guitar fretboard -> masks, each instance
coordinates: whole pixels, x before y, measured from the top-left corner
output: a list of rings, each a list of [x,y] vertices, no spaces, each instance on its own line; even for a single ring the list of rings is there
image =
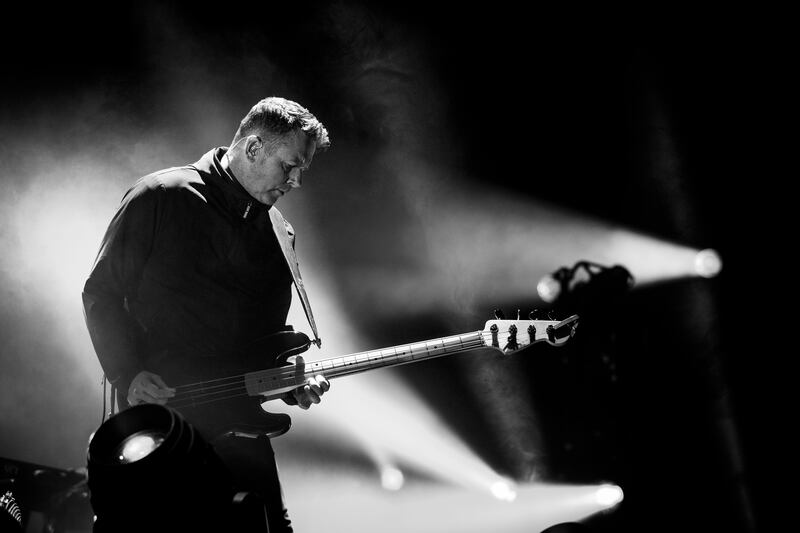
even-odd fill
[[[308,377],[318,374],[324,374],[327,379],[350,375],[378,368],[394,366],[435,358],[482,347],[486,345],[483,331],[446,337],[371,351],[357,353],[335,358],[305,363],[305,373],[298,373],[294,367],[284,367],[248,373],[245,377],[245,384],[249,395],[262,394],[269,396],[284,393],[304,384]]]

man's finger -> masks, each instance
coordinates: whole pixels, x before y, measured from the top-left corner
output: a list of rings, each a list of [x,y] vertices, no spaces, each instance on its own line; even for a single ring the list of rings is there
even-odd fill
[[[315,379],[309,379],[307,387],[311,390],[309,391],[314,394],[318,399],[324,392],[322,388]],[[319,402],[314,402],[317,403]]]
[[[330,390],[330,382],[322,375],[318,375],[314,377],[316,381],[323,392],[326,392]]]
[[[308,409],[313,404],[320,403],[320,396],[312,389],[310,385],[306,385],[301,388],[296,389],[294,394],[299,406],[304,409]]]
[[[172,398],[176,394],[169,389],[170,388],[164,389],[153,385],[144,390],[154,397],[160,399],[165,399]]]
[[[151,379],[154,384],[167,395],[161,397],[171,397],[175,395],[175,389],[167,385],[160,376],[156,374],[152,374]]]
[[[295,398],[298,402],[298,406],[302,409],[307,410],[310,408],[311,403],[306,395],[302,389],[295,389],[294,394]]]
[[[321,390],[316,384],[312,386],[313,385],[308,384],[303,389],[304,394],[312,403],[316,404],[320,403],[321,399],[320,398]]]
[[[156,391],[152,391],[144,388],[138,391],[138,395],[139,399],[146,403],[156,403],[162,405],[167,404],[166,399],[160,397]]]

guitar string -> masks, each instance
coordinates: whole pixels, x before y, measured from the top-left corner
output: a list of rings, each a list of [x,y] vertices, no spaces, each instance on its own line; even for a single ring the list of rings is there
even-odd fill
[[[367,370],[371,367],[379,368],[387,365],[382,364],[388,359],[386,355],[379,358],[370,358],[366,360],[350,362],[344,362],[344,358],[338,359],[339,363],[335,363],[330,367],[323,366],[320,372],[331,378],[350,373],[353,364],[358,365],[361,370]],[[222,393],[230,390],[230,386],[235,389],[244,387],[243,375],[228,379],[229,382],[208,387],[200,386],[190,390],[183,390],[179,393],[183,395],[190,394],[195,390],[201,394],[196,394],[197,397]],[[269,373],[269,377],[285,386],[288,382],[301,387],[306,380],[305,374],[299,375],[294,367],[289,366],[274,370]],[[457,346],[451,346],[455,352],[473,349],[484,346],[483,342],[477,339],[467,342],[462,342]],[[402,359],[408,355],[413,359],[414,353],[409,353],[390,357],[402,364]],[[447,348],[438,348],[440,350],[444,349],[445,353],[435,355],[446,355]],[[427,352],[429,353],[437,348],[432,348]]]
[[[170,401],[171,405],[176,408],[185,407],[189,405],[195,406],[250,395],[247,391],[243,381],[238,378],[244,378],[245,374],[241,375],[217,379],[199,383],[180,386],[176,388],[189,388],[195,385],[201,385],[204,383],[209,383],[235,380],[233,382],[218,384],[211,387],[205,386],[201,386],[197,391],[203,391],[203,394],[192,394],[192,391],[183,391],[178,394],[182,397]],[[475,333],[443,338],[444,339],[450,339],[459,338],[459,346],[455,353],[462,351],[470,350],[486,346],[489,339],[494,340],[494,334],[482,330]],[[347,368],[351,363],[342,366],[341,363],[337,369],[335,361],[342,361],[349,357],[355,358],[358,365],[357,357],[360,355],[378,352],[379,353],[388,349],[382,349],[358,353],[338,358],[321,361],[314,363],[322,363],[333,362],[333,367],[329,369],[323,369],[331,378],[350,373],[351,372],[335,372]],[[296,381],[298,377],[295,367],[290,366],[270,370],[285,370],[276,374],[284,374],[290,377],[281,378],[282,381],[294,377]],[[557,327],[573,322],[578,317],[570,317],[560,323]],[[466,343],[477,343],[473,346],[469,345],[465,345],[464,337],[473,337],[477,334],[481,339],[468,339]],[[394,347],[395,350],[404,346],[411,346],[414,344],[426,344],[432,341],[422,341],[419,343],[415,343]],[[497,336],[504,335],[510,330],[502,330],[497,332]],[[370,365],[362,365],[362,370],[370,370]],[[213,391],[208,392],[210,388],[229,387]],[[533,339],[530,344],[538,341],[546,339]],[[378,363],[377,368],[387,366]],[[385,356],[381,355],[381,361],[385,360]],[[296,385],[301,386],[302,382],[298,383],[295,381]],[[228,394],[225,396],[216,396],[220,394]],[[440,356],[448,354],[443,353],[436,355]],[[260,371],[267,374],[270,371]],[[445,348],[444,342],[441,349]],[[415,356],[410,352],[412,358]],[[425,352],[430,352],[427,348]],[[450,346],[452,349],[456,346]],[[368,362],[368,360],[360,363]]]
[[[352,372],[339,372],[345,369],[349,369],[354,363],[366,370],[373,366],[382,367],[387,365],[380,364],[386,360],[387,356],[383,355],[378,358],[370,358],[358,362],[358,356],[384,352],[388,349],[383,349],[353,354],[339,358],[322,361],[313,362],[311,366],[322,364],[320,371],[334,377]],[[242,374],[194,384],[189,384],[175,387],[180,390],[179,395],[189,395],[196,391],[195,397],[200,397],[224,393],[233,390],[241,390],[243,383],[242,378],[247,374]],[[459,336],[458,345],[452,344],[448,346],[443,343],[437,347],[426,347],[425,352],[442,349],[446,351],[454,348],[456,352],[484,347],[493,334],[480,331],[473,335],[480,335],[481,339],[463,339],[470,334]],[[306,378],[306,373],[298,374],[294,366],[289,366],[248,373],[250,374],[257,372],[262,374],[263,378],[270,377],[279,382],[285,382],[294,380],[294,385],[301,386]],[[399,359],[407,355],[394,353],[388,357]],[[370,365],[370,359],[380,362],[376,365]],[[415,355],[412,350],[408,354],[413,360]],[[344,362],[348,358],[354,358],[355,362]],[[329,368],[324,367],[326,363],[332,363]],[[445,352],[433,356],[440,356],[447,355]],[[393,349],[404,347],[412,345],[397,346]],[[507,331],[497,332],[505,334]]]
[[[267,377],[273,377],[273,374],[277,375],[286,374],[297,374],[295,365],[289,365],[276,368],[250,372],[204,381],[176,386],[175,388],[184,390],[196,387],[199,389],[206,388],[211,384],[232,380],[237,380],[245,376],[254,372],[262,373]],[[360,352],[336,358],[326,360],[309,362],[306,366],[312,366],[327,363],[333,363],[332,370],[336,369],[336,361],[341,361],[348,358],[356,358],[372,353],[378,353],[393,349],[410,346],[417,344],[423,344],[432,341],[421,341],[420,343],[416,343],[378,350]],[[484,333],[484,339],[474,347],[466,348],[471,349],[483,346],[487,338]],[[459,337],[467,337],[482,334],[482,332],[476,332],[473,334],[467,334]],[[395,353],[389,357],[395,357],[400,355]],[[463,339],[459,342],[462,346],[465,342]],[[479,339],[465,341],[467,342],[475,342]],[[387,356],[381,356],[384,360]],[[432,349],[442,349],[440,348],[429,348]],[[492,338],[490,333],[488,338]],[[409,353],[413,358],[413,353]]]
[[[244,383],[237,383],[236,385],[225,389],[199,394],[194,394],[183,392],[177,401],[172,400],[167,404],[177,408],[200,405],[230,399],[237,397],[252,396],[247,392]],[[476,343],[475,346],[468,346],[463,348],[463,350],[468,350],[484,346],[482,343]],[[294,385],[302,386],[303,382],[298,383],[295,381]],[[378,369],[386,365],[377,365]],[[224,396],[217,396],[221,394],[227,394]],[[337,377],[337,375],[332,375],[331,377]],[[364,370],[369,369],[368,366]],[[348,373],[340,373],[345,375]],[[338,370],[345,368],[341,367]]]
[[[225,378],[230,382],[208,387],[199,387],[194,390],[181,390],[178,400],[184,400],[193,401],[185,397],[190,396],[195,400],[230,392],[246,390],[244,381],[236,377],[232,383],[229,378]],[[303,385],[305,377],[297,375],[296,371],[291,365],[281,372],[273,372],[276,381],[286,386],[287,382],[299,387]],[[321,371],[331,378],[350,373],[353,363],[343,363]],[[474,339],[466,341],[461,341],[458,346],[449,346],[457,351],[470,350],[484,346],[484,339]],[[386,356],[381,356],[380,360],[374,359],[354,362],[359,365],[360,370],[367,370],[373,367],[379,368],[387,365],[380,364],[386,361]],[[393,358],[401,363],[402,356]],[[448,355],[446,352],[435,355]],[[340,357],[339,361],[345,359]],[[413,359],[414,354],[410,353]],[[436,349],[432,348],[428,352]]]
[[[399,345],[394,347],[368,351],[360,352],[337,358],[312,362],[312,366],[336,361],[340,361],[350,357],[358,358],[358,356],[378,352],[383,352],[387,350],[396,350],[399,348],[412,346],[416,344],[426,344],[434,341],[422,341],[403,345]],[[486,342],[493,337],[492,332],[488,333],[484,330],[448,337],[444,337],[438,340],[443,340],[459,338],[459,344],[463,345],[465,337],[472,337],[479,334],[483,339],[482,343],[475,347],[465,349],[473,349],[485,345],[491,347]],[[232,379],[237,380],[250,372],[216,379],[181,385],[175,387],[183,389],[199,386],[201,388],[208,388],[209,384],[227,381]],[[274,369],[268,369],[257,371],[268,375],[273,371],[280,373],[285,369],[295,371],[295,367],[292,364],[287,366]],[[498,330],[497,336],[505,335],[510,330]],[[545,338],[532,340],[529,344],[532,344],[538,341],[545,340]],[[558,326],[567,323],[567,319]],[[394,353],[393,357],[399,354]],[[386,356],[381,356],[382,360]],[[475,342],[470,340],[469,342]]]
[[[224,378],[211,381],[229,381],[234,378],[234,382],[216,385],[212,387],[199,387],[196,394],[185,390],[178,393],[181,397],[169,402],[174,407],[192,405],[200,405],[241,396],[249,396],[243,381],[239,379],[245,374],[239,376]],[[482,337],[478,339],[459,340],[459,346],[453,345],[448,348],[456,348],[456,352],[474,349],[486,346],[486,341],[492,338],[492,333],[475,332]],[[271,370],[287,370],[277,373],[276,379],[282,374],[280,381],[289,381],[294,379],[294,385],[302,386],[303,380],[297,382],[298,378],[305,378],[298,375],[293,367],[289,366]],[[335,362],[333,368],[321,370],[331,378],[350,373],[351,372],[336,372],[349,368],[352,363],[340,364],[337,369]],[[372,366],[380,368],[386,366],[381,364],[376,365],[370,365],[368,360],[360,362],[361,370],[368,370]],[[355,357],[372,352],[361,352],[361,353],[321,362],[341,361],[348,357]],[[444,345],[438,348],[431,349],[448,349]],[[446,353],[435,354],[439,356],[447,355]],[[382,363],[386,356],[380,356]],[[228,394],[225,396],[218,396],[221,394]],[[412,359],[415,354],[411,353]],[[468,337],[468,334],[461,337]],[[356,359],[356,364],[360,363]],[[210,390],[215,388],[219,390]],[[189,386],[181,386],[185,388]]]

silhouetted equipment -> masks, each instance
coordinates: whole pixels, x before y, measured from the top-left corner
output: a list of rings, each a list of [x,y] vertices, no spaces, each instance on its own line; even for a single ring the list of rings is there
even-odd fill
[[[596,304],[607,305],[610,298],[614,299],[626,293],[633,287],[634,279],[628,270],[620,265],[606,266],[584,260],[576,263],[571,267],[562,267],[550,275],[543,278],[537,288],[541,296],[545,301],[558,303],[560,307],[569,307],[574,312],[584,311],[586,307],[590,307]]]
[[[209,443],[176,411],[156,404],[142,404],[118,413],[104,422],[91,439],[88,454],[88,480],[92,506],[96,515],[94,532],[143,531],[267,531],[265,508],[257,494],[236,492],[227,469]]]
[[[47,531],[52,533],[92,531],[92,512],[90,507],[85,472],[67,470],[0,457],[0,531]]]
[[[563,267],[540,281],[538,290],[548,296],[547,301],[552,303],[554,310],[561,314],[579,314],[583,318],[581,327],[583,342],[594,343],[599,337],[611,338],[620,320],[618,309],[634,285],[634,278],[626,268],[620,265],[616,265],[609,267],[587,261],[580,261],[571,267]]]
[[[0,492],[0,532],[23,531],[22,511],[17,503],[12,491],[7,490],[4,492]]]
[[[607,480],[618,480],[622,455],[618,442],[620,437],[617,432],[623,389],[618,364],[619,343],[628,341],[628,332],[624,330],[627,323],[628,301],[633,284],[633,276],[621,265],[607,266],[580,260],[571,267],[563,267],[541,280],[537,289],[549,297],[542,299],[552,304],[552,312],[562,315],[580,314],[580,333],[557,357],[540,358],[530,363],[534,366],[533,377],[534,401],[543,406],[538,413],[548,457],[549,478],[568,483],[594,483]]]

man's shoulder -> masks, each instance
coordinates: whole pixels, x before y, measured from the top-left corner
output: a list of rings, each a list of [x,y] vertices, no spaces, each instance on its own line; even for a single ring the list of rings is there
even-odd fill
[[[202,191],[205,184],[197,170],[191,166],[182,166],[163,169],[141,177],[129,190],[128,195],[135,197],[147,196],[161,192],[170,192],[177,193],[166,195],[170,197],[182,196],[187,192],[205,201]]]
[[[194,167],[188,166],[181,166],[164,169],[144,176],[139,181],[148,188],[182,189],[188,187],[195,188],[204,184],[199,173]]]

